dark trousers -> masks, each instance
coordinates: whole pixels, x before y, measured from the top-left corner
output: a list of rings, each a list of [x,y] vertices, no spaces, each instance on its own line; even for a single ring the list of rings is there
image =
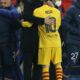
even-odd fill
[[[51,63],[50,64],[50,80],[56,80],[55,70],[55,66]]]
[[[38,55],[38,34],[36,29],[30,28],[32,29],[22,29],[21,32],[21,49],[24,56],[23,67],[24,76],[24,80],[40,80],[40,78],[41,72],[40,74],[41,70],[41,66],[39,66],[37,65]],[[32,71],[32,64],[34,67]]]
[[[14,62],[14,57],[13,59],[14,54],[12,49],[10,49],[12,48],[5,44],[2,45],[0,45],[0,54],[1,58],[0,61],[1,59],[1,64],[4,65],[12,65]]]
[[[27,54],[24,60],[23,64],[24,66],[23,65],[24,76],[24,80],[41,80],[41,76],[42,66],[37,65],[36,61],[37,63],[37,56],[34,60],[33,57],[35,54],[31,53],[28,54]],[[33,68],[32,70],[32,66],[33,64]]]
[[[23,68],[24,76],[24,80],[31,80],[32,68],[32,64],[33,60],[32,59],[33,55],[32,54],[34,53],[24,53],[26,54],[25,58],[23,62]]]
[[[14,56],[14,52],[12,48],[10,48],[12,47],[6,44],[1,44],[0,47],[0,64],[1,66],[0,67],[2,71],[1,75],[2,73],[1,77],[3,78],[2,80],[4,80],[4,78],[5,77],[11,77],[12,76],[13,78],[12,72],[13,74],[14,68],[15,62],[14,64],[15,58],[12,56]]]

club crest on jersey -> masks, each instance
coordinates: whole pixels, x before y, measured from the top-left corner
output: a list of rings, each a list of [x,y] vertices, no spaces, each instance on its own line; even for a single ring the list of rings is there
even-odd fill
[[[52,10],[48,10],[44,12],[47,14],[51,14],[52,12]]]

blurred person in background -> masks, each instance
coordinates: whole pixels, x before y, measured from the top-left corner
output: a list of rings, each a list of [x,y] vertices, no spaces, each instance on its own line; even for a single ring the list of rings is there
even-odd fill
[[[60,9],[61,3],[62,5],[62,0],[52,0],[52,1],[56,8]]]
[[[68,79],[66,80],[79,80],[80,78],[78,78],[77,79],[76,74],[77,76],[80,75],[80,62],[79,64],[80,60],[80,0],[74,0],[73,3],[73,4],[66,13],[64,17],[63,16],[62,25],[63,32],[64,31],[67,33],[62,37],[64,37],[65,51],[67,58],[65,64],[66,62],[65,67],[63,71],[65,72],[63,73],[66,74]],[[72,79],[68,78],[71,76],[75,78]],[[65,80],[67,78],[63,79]]]
[[[17,29],[20,27],[20,24],[17,19],[19,16],[16,11],[15,7],[13,6],[12,5],[11,0],[0,0],[0,54],[1,68],[2,71],[1,80],[19,80],[14,76],[13,72],[14,74],[15,66],[15,58],[16,44],[16,34],[15,34]]]
[[[62,0],[62,6],[61,4],[62,14],[63,18],[66,12],[70,7],[72,4],[73,0]]]

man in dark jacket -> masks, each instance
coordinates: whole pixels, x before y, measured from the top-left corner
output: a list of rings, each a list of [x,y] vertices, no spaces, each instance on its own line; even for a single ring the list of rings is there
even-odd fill
[[[22,28],[21,35],[21,45],[22,51],[25,56],[24,63],[24,71],[23,69],[24,73],[24,80],[31,80],[32,67],[32,63],[34,67],[34,71],[36,67],[38,70],[41,70],[40,67],[37,67],[37,60],[38,56],[37,58],[38,48],[38,30],[37,29],[39,28],[37,28],[40,23],[41,25],[45,23],[43,22],[46,21],[48,19],[49,20],[47,17],[46,20],[42,18],[38,18],[33,16],[33,13],[34,9],[39,7],[44,4],[42,3],[44,2],[37,0],[32,1],[28,0],[24,0],[24,21],[28,21],[32,23],[33,23],[31,27],[29,28],[25,27],[27,28]],[[37,78],[39,76],[36,74],[35,73],[34,78]],[[39,78],[37,79],[33,79],[36,80],[41,80]]]
[[[73,75],[76,74],[80,75],[79,70],[79,69],[78,67],[77,70],[75,70],[77,66],[79,67],[80,65],[79,61],[80,59],[80,0],[76,0],[73,2],[73,6],[69,9],[64,17],[62,23],[62,27],[64,31],[65,29],[66,34],[64,40],[66,51],[67,59],[68,59],[66,64],[67,68],[64,69],[64,73],[69,75]],[[77,72],[74,72],[75,71]]]
[[[1,0],[0,16],[0,54],[1,68],[3,71],[2,75],[2,79],[0,80],[8,80],[8,78],[13,78],[13,80],[15,80],[15,77],[14,79],[12,74],[14,70],[15,66],[15,56],[16,42],[16,37],[15,33],[17,29],[18,29],[20,24],[19,23],[17,20],[17,15],[19,15],[15,12],[15,8],[12,6],[11,5],[11,0]]]

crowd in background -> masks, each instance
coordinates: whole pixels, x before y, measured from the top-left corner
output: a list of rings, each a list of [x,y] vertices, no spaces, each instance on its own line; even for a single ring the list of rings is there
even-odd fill
[[[49,66],[44,64],[41,60],[43,60],[41,56],[43,55],[39,55],[38,57],[38,51],[39,43],[38,45],[39,40],[38,29],[38,25],[40,26],[44,24],[45,23],[46,25],[50,25],[52,24],[52,20],[48,17],[42,18],[44,17],[43,11],[45,10],[44,7],[41,14],[43,14],[42,15],[38,17],[37,17],[33,15],[39,15],[40,11],[38,14],[35,12],[35,14],[33,13],[36,9],[37,12],[36,8],[43,6],[43,1],[37,0],[38,1],[34,0],[33,1],[29,0],[0,0],[0,80],[73,80],[79,80],[80,72],[80,61],[79,63],[80,57],[80,16],[80,0],[53,0],[53,2],[46,3],[46,0],[45,1],[46,4],[51,7],[55,7],[59,11],[61,15],[59,18],[61,18],[61,22],[59,30],[60,37],[62,45],[62,52],[60,56],[59,52],[60,53],[59,49],[57,55],[62,59],[58,60],[63,63],[61,64],[57,64],[56,70],[54,65],[51,62],[50,65],[50,69]],[[56,13],[57,11],[53,8],[56,12],[52,14],[57,14],[57,18],[58,17],[58,13]],[[55,2],[60,1],[61,1],[61,4],[59,5],[60,4]],[[40,57],[40,61],[39,63],[38,61],[38,59]],[[56,32],[52,30],[50,30],[53,32]],[[58,59],[58,57],[57,56],[57,58],[56,63]],[[58,22],[57,24],[59,24],[59,19]],[[43,64],[46,66],[42,66]],[[36,64],[38,63],[41,65]],[[50,79],[49,79],[49,75],[50,77]],[[61,56],[63,57],[60,57]],[[53,61],[54,63],[54,60]],[[50,75],[49,74],[50,72]]]

